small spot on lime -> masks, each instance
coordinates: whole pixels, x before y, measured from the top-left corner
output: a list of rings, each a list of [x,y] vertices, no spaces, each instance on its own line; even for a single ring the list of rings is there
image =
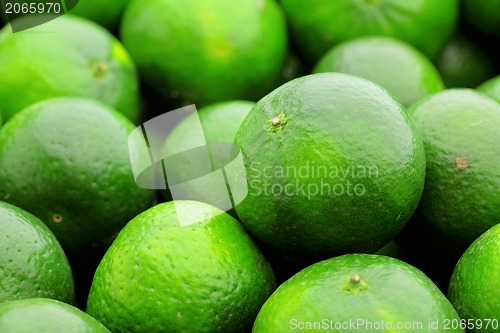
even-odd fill
[[[60,223],[64,220],[63,219],[62,215],[56,213],[54,214],[53,214],[52,218],[55,223]]]
[[[464,169],[468,167],[468,163],[465,157],[458,157],[456,160],[456,167],[460,169]]]

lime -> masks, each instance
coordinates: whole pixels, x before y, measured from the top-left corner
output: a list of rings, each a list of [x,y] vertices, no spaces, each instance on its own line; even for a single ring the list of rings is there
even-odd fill
[[[172,201],[151,208],[130,221],[120,233],[104,257],[96,272],[89,297],[87,310],[89,314],[100,320],[113,331],[124,332],[244,332],[250,328],[261,306],[275,289],[276,282],[271,267],[238,221],[215,207],[195,201]]]
[[[19,113],[8,122],[0,131],[0,199],[16,205],[27,210],[45,222],[66,249],[76,250],[95,241],[102,241],[116,232],[130,219],[148,207],[152,200],[152,192],[139,188],[135,183],[131,168],[128,150],[128,136],[134,128],[133,124],[121,114],[95,101],[76,98],[60,97],[35,104]]]
[[[238,99],[251,100],[260,98],[278,83],[287,49],[286,26],[284,17],[278,4],[272,0],[242,0],[238,1],[212,0],[180,1],[174,0],[134,0],[126,9],[122,23],[121,32],[123,42],[136,62],[144,78],[150,85],[170,98],[180,98],[188,104],[206,105],[221,101]]]
[[[87,314],[72,306],[52,299],[26,299],[0,304],[0,331],[4,333],[48,333],[61,332],[84,333],[110,333],[103,325]]]
[[[495,35],[500,35],[500,0],[463,0],[464,6],[463,11],[464,15],[474,26],[483,31]]]
[[[355,75],[379,84],[391,92],[405,105],[410,105],[423,97],[440,91],[444,89],[443,83],[435,67],[425,56],[412,46],[401,41],[386,37],[364,37],[350,41],[344,42],[335,47],[322,58],[314,70],[315,73],[330,72],[336,72]]]
[[[181,153],[198,146],[200,141],[205,141],[211,148],[209,152],[211,160],[222,166],[227,165],[232,159],[232,149],[219,149],[218,143],[232,143],[241,124],[251,109],[255,106],[255,102],[243,101],[229,101],[218,103],[202,108],[195,114],[191,114],[175,127],[165,142],[163,150],[166,157]],[[186,199],[207,202],[223,210],[225,198],[229,195],[227,189],[217,186],[219,173],[213,173],[204,177],[203,182],[186,182],[175,194],[175,199]],[[187,162],[192,165],[186,167],[184,163],[178,166],[191,171],[200,167],[198,163],[203,163],[202,158],[194,158]],[[227,212],[236,217],[236,213],[232,209]],[[198,132],[200,122],[203,133]]]
[[[498,76],[484,83],[477,88],[478,90],[483,92],[489,96],[490,97],[500,102],[500,76]]]
[[[253,333],[293,332],[297,330],[370,333],[377,332],[465,332],[460,329],[444,330],[443,325],[445,320],[460,320],[453,307],[435,285],[419,270],[397,259],[382,256],[363,254],[349,254],[319,262],[301,271],[280,286],[262,307],[254,324]]]
[[[326,0],[314,0],[310,1],[294,0],[282,0],[282,5],[291,25],[293,36],[300,50],[313,64],[333,46],[341,42],[363,36],[372,35],[379,35],[393,37],[408,42],[432,58],[438,53],[454,29],[457,20],[458,4],[457,0],[343,0],[332,1]]]
[[[498,332],[499,327],[500,301],[500,223],[487,231],[483,234],[468,248],[459,261],[456,267],[450,282],[449,293],[449,298],[456,309],[461,318],[468,320],[472,319],[475,325],[469,332],[480,332],[491,333]],[[488,323],[487,319],[494,320]]]
[[[68,14],[47,23],[21,32],[13,33],[8,25],[0,31],[0,78],[0,90],[1,110],[5,121],[22,109],[32,104],[52,97],[67,96],[77,96],[96,99],[115,108],[134,121],[138,118],[138,85],[135,67],[123,46],[107,30],[91,22]]]
[[[436,65],[442,77],[446,87],[450,88],[459,87],[474,88],[492,76],[493,72],[493,66],[487,55],[473,43],[461,35],[457,35],[448,42],[436,61]]]
[[[327,73],[312,75],[296,79],[282,86],[258,102],[245,119],[234,141],[241,148],[245,161],[246,177],[239,182],[248,184],[248,195],[235,208],[243,224],[256,238],[293,259],[303,258],[308,261],[350,252],[374,252],[391,240],[404,226],[417,206],[423,188],[425,173],[425,155],[422,142],[399,102],[384,89],[367,80],[344,74]]]
[[[71,14],[81,16],[96,22],[105,27],[113,31],[117,30],[121,17],[126,7],[130,0],[111,0],[106,1],[92,0],[79,0],[77,5],[71,10]]]
[[[384,255],[389,257],[398,258],[400,257],[400,252],[401,252],[398,244],[393,240],[391,240],[391,241],[375,253],[375,254],[380,255]]]
[[[43,222],[29,213],[19,208],[0,201],[0,302],[7,300],[15,300],[27,298],[51,298],[70,303],[74,302],[74,286],[72,272],[65,254],[56,238]]]
[[[467,247],[480,235],[492,226],[498,223],[500,195],[500,146],[495,144],[500,141],[500,103],[470,89],[452,89],[428,97],[412,106],[407,112],[422,132],[427,160],[427,173],[424,192],[419,210],[424,219],[438,234],[440,238],[447,239],[458,247]],[[490,141],[491,145],[484,145]]]

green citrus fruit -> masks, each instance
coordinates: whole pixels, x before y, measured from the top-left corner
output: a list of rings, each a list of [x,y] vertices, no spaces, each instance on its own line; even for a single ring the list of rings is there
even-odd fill
[[[500,76],[496,76],[498,77],[493,78],[479,86],[477,89],[482,92],[486,94],[490,97],[500,102]]]
[[[500,0],[464,0],[464,6],[463,11],[464,15],[474,26],[483,31],[495,35],[500,35]]]
[[[175,127],[166,140],[163,148],[164,156],[170,156],[188,151],[206,142],[210,146],[209,154],[211,161],[215,161],[218,166],[225,166],[234,159],[233,149],[228,149],[224,146],[219,146],[219,143],[233,143],[237,132],[244,119],[254,106],[255,102],[243,101],[229,101],[218,103],[202,108],[195,114],[191,114]],[[225,200],[228,196],[227,188],[217,186],[220,174],[213,172],[220,168],[215,166],[211,169],[212,173],[204,176],[203,181],[198,178],[198,182],[186,182],[175,194],[175,199],[186,199],[207,202],[223,210]],[[184,163],[178,165],[185,170],[192,170],[199,169],[204,162],[208,165],[210,161],[204,161],[202,156],[187,160],[189,166]],[[236,213],[232,209],[227,212],[236,217]],[[200,123],[203,133],[199,133]],[[181,173],[184,170],[176,170]],[[186,179],[190,178],[187,174]]]
[[[304,1],[300,0],[282,0],[282,5],[291,25],[293,36],[299,48],[308,59],[314,63],[321,57],[333,46],[341,42],[363,36],[372,35],[379,35],[393,37],[408,42],[432,58],[437,54],[453,31],[457,19],[458,5],[458,0],[339,0],[335,1],[323,0]]]
[[[483,234],[468,248],[459,261],[456,267],[450,282],[449,293],[449,298],[456,309],[461,318],[468,320],[472,319],[476,327],[468,332],[480,332],[491,333],[498,332],[499,327],[500,301],[500,223],[487,231]],[[496,320],[496,322],[489,322],[486,328],[487,323],[486,319]],[[482,328],[478,326],[482,324]]]
[[[450,88],[459,87],[474,88],[492,76],[493,72],[492,64],[486,54],[469,40],[459,35],[453,38],[448,42],[436,61],[436,66],[442,77],[446,87]]]
[[[138,83],[134,65],[125,49],[108,31],[92,22],[69,15],[65,15],[42,25],[14,34],[8,26],[0,31],[0,83],[1,110],[4,120],[7,120],[20,110],[32,104],[52,97],[67,96],[75,96],[96,99],[115,108],[134,121],[138,118]]]
[[[93,100],[61,97],[38,103],[20,112],[0,129],[0,198],[27,210],[45,222],[65,248],[75,250],[95,241],[101,241],[117,232],[127,221],[148,207],[152,200],[152,192],[139,188],[135,183],[131,168],[128,150],[128,136],[134,129],[133,124],[121,114]]]
[[[43,222],[29,213],[15,206],[0,201],[0,302],[7,300],[17,300],[27,298],[51,298],[70,303],[74,302],[74,286],[72,272],[65,254],[56,238]]]
[[[89,296],[87,311],[113,331],[158,332],[244,332],[250,328],[261,306],[274,290],[276,282],[271,267],[238,221],[215,207],[195,201],[172,201],[154,207],[134,218],[120,233],[104,257],[96,272]]]
[[[289,82],[259,101],[246,118],[237,134],[235,142],[241,149],[245,160],[246,178],[239,181],[248,183],[248,195],[235,209],[244,226],[257,238],[290,258],[311,260],[349,252],[374,252],[391,240],[404,227],[417,205],[423,188],[425,173],[425,156],[421,140],[399,102],[384,89],[367,80],[344,74],[326,73],[303,77]]]
[[[61,332],[84,333],[109,333],[109,330],[96,320],[87,314],[72,306],[52,299],[26,299],[0,304],[0,332],[5,333],[48,333]]]
[[[301,271],[280,286],[262,307],[254,324],[253,333],[293,332],[297,330],[340,332],[357,332],[361,333],[386,332],[465,332],[460,329],[443,330],[444,320],[460,320],[453,307],[435,285],[419,270],[401,261],[384,256],[361,254],[349,254],[319,262]],[[429,323],[438,321],[439,329],[430,328]]]
[[[500,103],[470,89],[452,89],[433,95],[415,104],[407,111],[421,131],[426,151],[427,163],[427,173],[424,192],[419,210],[424,219],[439,234],[457,245],[468,246],[482,233],[497,223],[500,215],[500,171],[498,167],[500,160],[500,146],[494,143],[500,142]],[[486,142],[493,143],[485,146]]]
[[[105,27],[113,31],[117,29],[122,15],[126,7],[130,0],[114,0],[110,1],[88,0],[79,0],[77,5],[71,10],[71,14],[81,16],[96,22]]]
[[[162,93],[173,98],[179,97],[188,104],[195,103],[199,106],[226,100],[242,99],[251,100],[260,98],[277,84],[287,50],[286,28],[284,16],[276,2],[271,0],[243,0],[237,1],[213,0],[180,1],[174,0],[135,0],[126,8],[121,28],[122,40],[136,62],[145,80]]]
[[[386,37],[364,37],[342,43],[335,47],[324,56],[317,65],[314,71],[315,73],[330,72],[336,72],[355,75],[379,84],[391,92],[405,105],[410,105],[425,96],[443,90],[444,86],[439,74],[432,63],[421,53],[412,46],[401,41]]]
[[[394,240],[391,240],[391,241],[375,253],[375,254],[389,256],[387,257],[399,258],[401,253],[399,246]]]

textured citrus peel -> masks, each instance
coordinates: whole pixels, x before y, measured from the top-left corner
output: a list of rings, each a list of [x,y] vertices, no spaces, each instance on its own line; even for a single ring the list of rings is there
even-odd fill
[[[277,116],[276,116],[266,122],[270,125],[267,130],[269,132],[280,133],[291,118],[292,117],[286,117],[284,113],[282,112]]]
[[[456,167],[460,169],[464,169],[468,167],[468,163],[465,157],[458,157],[456,160]]]
[[[349,278],[344,279],[344,285],[341,289],[347,291],[353,294],[356,294],[361,291],[368,289],[368,285],[361,279],[359,275],[356,274]]]

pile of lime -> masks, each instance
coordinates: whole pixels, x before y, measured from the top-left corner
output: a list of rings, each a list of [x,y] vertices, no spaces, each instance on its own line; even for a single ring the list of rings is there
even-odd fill
[[[68,0],[52,5],[22,1],[0,6],[0,189],[0,333],[107,332],[280,333],[300,331],[355,332],[500,333],[500,52],[500,0],[236,0],[111,0]]]

